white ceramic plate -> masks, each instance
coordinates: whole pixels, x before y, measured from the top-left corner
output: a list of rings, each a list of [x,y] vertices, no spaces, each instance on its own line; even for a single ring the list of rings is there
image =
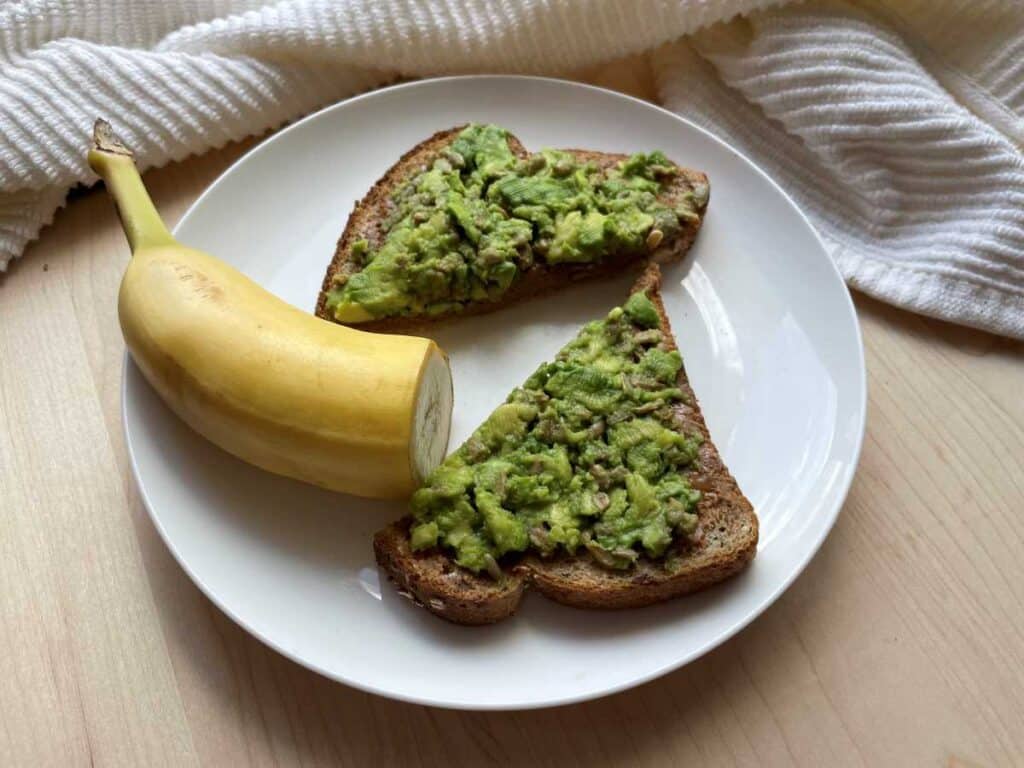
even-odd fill
[[[708,172],[712,191],[707,221],[688,259],[666,271],[665,300],[696,393],[720,451],[761,518],[761,540],[755,564],[742,576],[702,594],[645,609],[613,613],[573,610],[529,594],[518,616],[492,628],[462,628],[447,624],[401,598],[375,569],[371,533],[404,512],[401,504],[370,502],[323,491],[264,473],[222,452],[190,431],[165,408],[132,364],[127,364],[123,391],[125,428],[138,484],[155,524],[172,552],[197,585],[234,620],[281,653],[331,678],[390,697],[434,705],[475,709],[539,707],[583,700],[636,685],[682,665],[726,640],[769,606],[804,568],[836,520],[857,463],[865,420],[865,378],[858,324],[847,290],[808,222],[779,188],[743,156],[704,131],[657,107],[611,92],[560,81],[516,77],[472,77],[424,81],[379,91],[326,109],[281,132],[238,161],[194,204],[175,230],[179,240],[218,255],[287,300],[309,311],[351,206],[404,151],[437,130],[468,121],[498,122],[531,147],[580,147],[622,152],[661,149],[676,161]],[[621,302],[632,278],[625,276],[438,329],[437,338],[452,356],[456,404],[450,448],[455,448],[509,391],[574,335],[582,324]]]

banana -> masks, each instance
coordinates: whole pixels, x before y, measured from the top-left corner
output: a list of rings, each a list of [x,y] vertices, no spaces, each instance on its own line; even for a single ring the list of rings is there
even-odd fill
[[[406,498],[443,459],[448,440],[453,399],[451,372],[446,354],[431,340],[409,336],[373,334],[330,323],[289,305],[217,258],[178,243],[164,225],[143,184],[130,151],[115,137],[108,122],[97,120],[89,162],[113,196],[132,254],[120,287],[117,310],[126,345],[145,378],[166,403],[190,427],[231,454],[263,469],[337,491],[375,498]]]

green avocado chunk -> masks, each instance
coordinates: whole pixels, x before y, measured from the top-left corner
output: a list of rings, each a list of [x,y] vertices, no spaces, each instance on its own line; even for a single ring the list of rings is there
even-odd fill
[[[692,219],[700,202],[691,194],[673,209],[657,198],[676,170],[661,152],[635,154],[607,171],[588,163],[580,163],[571,153],[548,149],[519,159],[508,147],[508,132],[498,126],[473,124],[462,130],[428,167],[399,186],[392,195],[393,211],[382,225],[384,235],[380,248],[372,248],[366,239],[353,243],[348,257],[362,268],[351,274],[339,275],[327,296],[327,308],[339,322],[354,322],[393,316],[432,315],[461,310],[473,302],[497,301],[532,264],[585,264],[598,262],[610,254],[643,253],[680,230],[681,222]]]
[[[676,381],[683,362],[677,350],[668,350],[653,302],[639,291],[601,320],[591,322],[548,363],[542,364],[427,480],[412,498],[411,545],[417,551],[438,547],[452,556],[459,567],[500,577],[500,558],[532,550],[545,557],[587,549],[599,564],[612,569],[629,569],[641,556],[658,560],[674,540],[690,538],[697,528],[696,506],[701,496],[687,479],[703,438],[698,434],[682,434],[673,409],[685,398]]]

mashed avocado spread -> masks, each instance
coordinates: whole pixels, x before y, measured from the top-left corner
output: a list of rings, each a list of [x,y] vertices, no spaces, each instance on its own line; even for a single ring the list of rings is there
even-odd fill
[[[676,382],[682,363],[678,351],[667,351],[654,304],[640,291],[604,319],[586,324],[579,335],[510,395],[454,454],[436,469],[412,499],[411,544],[415,551],[441,546],[462,567],[501,578],[499,560],[503,555],[533,550],[544,556],[587,549],[603,567],[629,569],[642,554],[652,559],[662,558],[673,539],[693,536],[699,522],[694,510],[701,494],[689,484],[685,469],[695,461],[702,437],[679,433],[672,408],[685,399]]]
[[[612,253],[633,253],[651,249],[680,230],[680,221],[696,218],[701,190],[684,196],[671,207],[658,200],[659,192],[677,170],[661,152],[634,155],[607,171],[577,160],[571,153],[547,149],[520,159],[508,147],[508,133],[495,125],[471,125],[462,130],[426,169],[394,190],[392,214],[384,221],[381,247],[373,249],[367,240],[358,240],[350,247],[349,260],[355,271],[336,274],[326,305],[338,321],[349,322],[404,315],[435,315],[459,310],[472,302],[498,300],[520,275],[534,263],[593,263]]]

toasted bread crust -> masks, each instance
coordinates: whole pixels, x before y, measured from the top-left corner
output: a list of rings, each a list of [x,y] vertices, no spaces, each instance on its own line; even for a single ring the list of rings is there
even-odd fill
[[[519,605],[526,583],[519,573],[510,572],[501,584],[488,576],[478,576],[454,564],[452,560],[439,551],[420,554],[411,551],[409,536],[411,518],[405,517],[377,533],[374,538],[375,559],[396,584],[400,592],[437,615],[455,623],[470,625],[478,625],[494,623],[513,614]]]
[[[723,463],[710,435],[683,368],[677,381],[687,401],[675,409],[680,429],[699,432],[704,438],[691,481],[703,493],[696,510],[703,537],[697,544],[678,544],[666,555],[666,562],[674,559],[677,565],[670,572],[663,563],[643,559],[627,572],[612,571],[598,565],[589,555],[565,556],[545,560],[530,554],[506,569],[507,577],[501,584],[458,567],[440,550],[414,554],[409,543],[410,518],[405,518],[377,533],[373,541],[377,562],[409,597],[444,619],[462,624],[489,624],[514,614],[527,586],[558,602],[581,608],[615,609],[645,606],[711,586],[743,570],[756,555],[759,523],[752,507]],[[676,346],[659,292],[661,271],[654,263],[647,268],[633,290],[646,290],[658,310],[662,328],[672,349]]]
[[[325,274],[315,311],[317,316],[330,321],[335,321],[327,307],[327,297],[336,274],[352,274],[360,270],[350,259],[351,245],[364,238],[376,249],[385,240],[381,225],[393,207],[391,196],[401,183],[427,168],[465,126],[461,125],[436,133],[413,148],[398,160],[356,205],[338,242],[334,256]],[[393,317],[359,323],[355,326],[364,330],[395,332],[421,328],[448,319],[489,313],[515,302],[549,293],[571,283],[615,274],[630,266],[644,260],[645,254],[619,254],[605,259],[598,264],[548,266],[539,262],[529,269],[496,301],[474,302],[461,311],[426,317]],[[706,203],[694,221],[684,224],[678,235],[663,242],[653,256],[655,260],[665,263],[681,258],[693,244],[702,223]],[[698,185],[708,185],[706,174],[680,167],[662,198],[671,204]],[[604,169],[625,159],[626,155],[569,149],[581,161],[591,161]],[[528,154],[518,139],[509,135],[509,148],[520,158]]]

